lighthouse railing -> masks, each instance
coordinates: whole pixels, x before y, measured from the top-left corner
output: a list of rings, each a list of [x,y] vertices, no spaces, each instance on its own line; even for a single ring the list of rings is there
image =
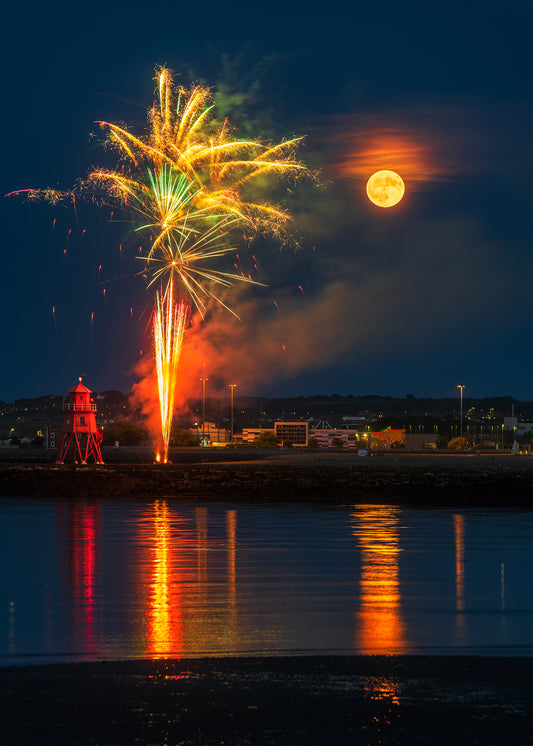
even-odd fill
[[[88,404],[83,404],[77,403],[67,402],[63,404],[63,411],[96,411],[96,405],[93,401]]]

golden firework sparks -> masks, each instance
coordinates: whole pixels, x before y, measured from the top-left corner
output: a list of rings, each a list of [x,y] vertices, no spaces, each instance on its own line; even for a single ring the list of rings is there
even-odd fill
[[[287,239],[286,227],[290,219],[288,212],[278,205],[254,200],[252,193],[283,180],[295,181],[312,176],[310,170],[296,158],[296,152],[303,138],[297,137],[275,144],[233,138],[227,120],[220,126],[216,120],[211,90],[205,86],[196,86],[189,90],[175,86],[172,72],[164,66],[157,71],[157,100],[148,113],[148,132],[143,136],[138,136],[113,123],[98,122],[108,133],[108,145],[117,150],[127,172],[134,173],[147,167],[160,173],[165,165],[184,175],[193,187],[192,200],[194,208],[232,216],[256,231]],[[112,192],[114,185],[128,181],[123,172],[98,169],[88,177],[102,183],[107,177]]]
[[[174,284],[171,278],[163,292],[156,292],[155,299],[155,308],[153,314],[153,332],[161,421],[162,450],[161,459],[165,464],[168,460],[168,450],[174,407],[175,388],[184,332],[186,326],[188,311],[185,303],[174,303]]]

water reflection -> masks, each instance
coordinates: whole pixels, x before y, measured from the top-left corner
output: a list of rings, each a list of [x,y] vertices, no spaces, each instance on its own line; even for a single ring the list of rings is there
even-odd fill
[[[226,516],[227,538],[228,564],[228,597],[232,618],[232,626],[234,626],[236,621],[236,542],[237,514],[236,510],[228,510]]]
[[[456,598],[456,610],[460,612],[464,611],[465,606],[464,597],[464,542],[465,520],[464,515],[453,515],[454,527],[455,549],[455,576]]]
[[[399,557],[401,552],[398,529],[400,512],[398,507],[386,506],[362,506],[353,510],[352,514],[353,530],[361,551],[360,598],[355,631],[355,645],[362,653],[371,654],[402,652],[407,648],[404,625],[402,620],[400,600]]]
[[[466,640],[465,596],[464,539],[465,541],[465,515],[453,514],[454,529],[455,549],[455,605],[456,609],[455,622],[455,629],[456,641],[460,644],[464,644]]]
[[[89,653],[97,650],[100,640],[96,611],[98,600],[97,556],[101,518],[101,508],[99,502],[93,503],[62,501],[57,501],[57,510],[59,533],[64,560],[62,564],[63,573],[70,596],[71,622],[73,636],[79,649]],[[53,616],[49,607],[48,620],[50,628],[47,633],[53,637]]]
[[[151,510],[151,521],[140,521],[140,543],[148,554],[147,561],[142,564],[151,568],[150,580],[147,587],[146,632],[147,653],[153,658],[178,657],[185,652],[224,650],[236,636],[237,617],[236,610],[236,581],[237,515],[235,510],[227,510],[225,516],[225,541],[218,536],[210,542],[208,533],[209,513],[206,507],[195,508],[189,522],[178,518],[169,508],[166,500],[156,500]],[[218,555],[227,554],[225,562]],[[152,533],[148,538],[146,534],[150,529]],[[210,556],[216,561],[210,563]]]
[[[298,653],[328,652],[368,654],[523,651],[533,655],[533,609],[528,592],[533,565],[533,513],[432,510],[411,510],[388,505],[343,507],[198,505],[161,501],[57,500],[0,500],[0,562],[5,571],[0,581],[0,659],[25,655],[106,659],[217,654]],[[394,702],[398,695],[394,681],[384,679],[374,691]]]
[[[207,576],[207,536],[208,538],[207,523],[208,511],[206,507],[195,508],[196,526],[196,532],[197,562],[198,572],[197,581],[201,584],[205,584]]]
[[[178,656],[182,652],[183,646],[181,612],[181,585],[172,564],[173,560],[173,552],[180,549],[179,542],[171,536],[168,505],[165,500],[156,500],[153,507],[153,533],[151,550],[152,560],[152,574],[149,590],[147,617],[147,653],[154,658],[163,657],[171,651]]]

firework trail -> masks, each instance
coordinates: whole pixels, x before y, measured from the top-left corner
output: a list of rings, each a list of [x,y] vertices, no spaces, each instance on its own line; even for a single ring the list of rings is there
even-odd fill
[[[168,463],[168,448],[173,417],[175,388],[183,338],[188,314],[188,308],[184,302],[174,303],[174,283],[172,279],[168,282],[164,293],[156,291],[156,303],[153,315],[153,332],[159,397],[161,421],[161,435],[162,439],[161,450],[157,452],[156,460]]]
[[[57,338],[58,336],[59,338],[58,328],[56,318],[56,309],[55,305],[53,306],[52,307],[52,314],[54,326]]]

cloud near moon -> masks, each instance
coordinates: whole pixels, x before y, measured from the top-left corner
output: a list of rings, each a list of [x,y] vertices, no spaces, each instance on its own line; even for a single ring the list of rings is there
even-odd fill
[[[424,141],[424,138],[413,133],[381,129],[377,127],[343,134],[343,151],[334,167],[334,171],[337,177],[352,179],[366,182],[373,173],[386,169],[390,169],[400,174],[411,186],[436,180],[445,172],[439,166],[430,143]]]
[[[461,108],[444,106],[425,109],[415,107],[392,109],[386,113],[374,114],[370,113],[343,117],[337,120],[336,133],[333,138],[334,144],[330,168],[334,178],[352,181],[358,185],[367,181],[371,174],[384,169],[390,169],[398,173],[408,182],[410,191],[418,189],[425,183],[450,180],[454,175],[478,171],[468,155],[471,143],[464,142],[459,132],[458,122],[469,113]]]

